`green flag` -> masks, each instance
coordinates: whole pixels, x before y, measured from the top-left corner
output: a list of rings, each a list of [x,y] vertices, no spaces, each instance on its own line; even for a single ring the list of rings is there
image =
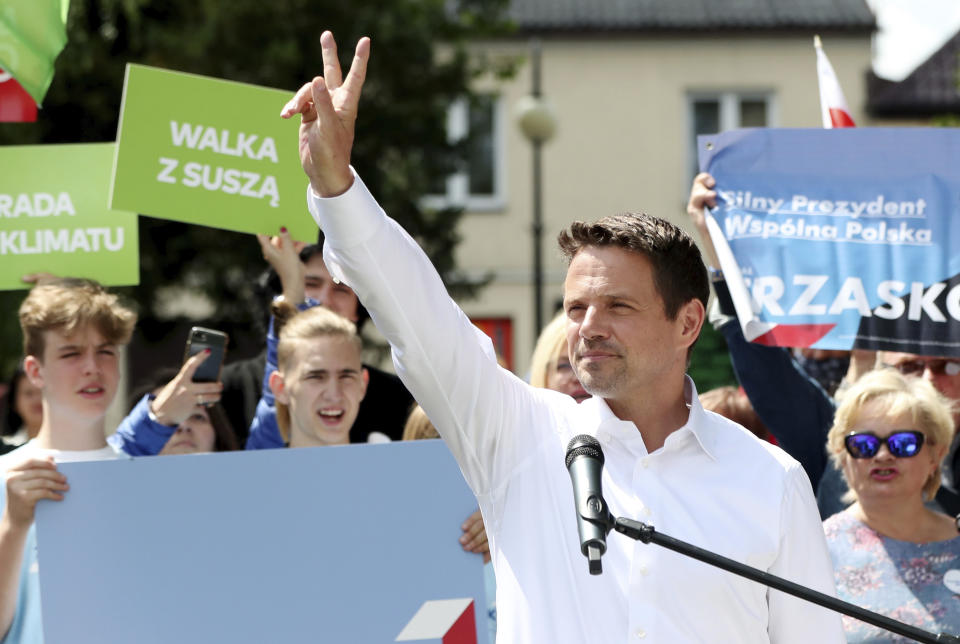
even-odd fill
[[[12,75],[31,96],[37,104],[41,104],[52,80],[55,60],[66,44],[66,23],[70,0],[3,0],[0,10],[0,68]]]

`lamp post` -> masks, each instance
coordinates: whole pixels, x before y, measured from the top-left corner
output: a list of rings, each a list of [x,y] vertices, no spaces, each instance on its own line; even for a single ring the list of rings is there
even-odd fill
[[[541,88],[541,48],[539,40],[535,39],[530,42],[531,54],[531,93],[518,101],[516,108],[516,115],[519,128],[532,147],[532,205],[533,273],[534,297],[533,301],[534,315],[534,339],[538,336],[543,326],[542,311],[543,288],[542,231],[542,165],[541,156],[542,146],[554,135],[556,128],[556,120],[552,109],[542,97]]]

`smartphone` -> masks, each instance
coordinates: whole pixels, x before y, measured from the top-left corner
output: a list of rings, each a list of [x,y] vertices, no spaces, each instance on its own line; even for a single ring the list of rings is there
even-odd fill
[[[226,333],[216,330],[200,327],[192,327],[187,340],[184,362],[192,356],[209,348],[211,353],[199,366],[191,379],[195,382],[215,382],[219,380],[222,367],[225,356],[228,337]]]

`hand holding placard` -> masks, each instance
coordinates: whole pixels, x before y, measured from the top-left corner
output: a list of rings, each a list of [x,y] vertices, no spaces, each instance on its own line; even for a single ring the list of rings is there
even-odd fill
[[[57,279],[57,276],[48,272],[35,272],[26,274],[21,277],[21,282],[38,285]]]
[[[63,493],[69,489],[65,476],[58,471],[52,456],[41,458],[34,458],[26,460],[13,466],[8,470],[6,478],[6,492],[7,502],[5,506],[2,519],[10,526],[26,531],[33,522],[36,503],[42,499],[57,501],[63,500]]]
[[[704,211],[706,207],[715,207],[717,194],[714,189],[715,181],[712,176],[707,173],[700,173],[694,179],[687,207],[687,212],[701,237],[702,247],[708,267],[720,269],[719,259],[708,231]]]
[[[271,237],[264,235],[257,235],[264,258],[276,272],[280,279],[284,298],[292,304],[302,302],[305,298],[304,280],[306,271],[306,267],[300,259],[299,252],[306,245],[301,242],[294,242],[284,226],[278,236]]]
[[[302,115],[299,137],[299,153],[302,166],[315,192],[322,197],[331,197],[344,193],[352,184],[353,179],[349,167],[358,105],[370,51],[370,38],[364,37],[358,41],[353,61],[345,81],[341,84],[342,74],[337,56],[336,43],[330,30],[320,35],[325,75],[316,77],[310,83],[306,83],[284,107],[281,113],[281,118],[289,118],[298,113]]]

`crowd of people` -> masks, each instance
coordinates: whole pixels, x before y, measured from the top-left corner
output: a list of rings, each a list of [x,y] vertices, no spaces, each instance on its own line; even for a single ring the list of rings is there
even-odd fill
[[[440,438],[435,428],[396,376],[362,364],[360,326],[362,306],[351,288],[330,278],[317,246],[294,243],[284,230],[277,237],[259,239],[279,294],[271,303],[269,328],[261,363],[261,389],[249,427],[237,432],[229,417],[243,415],[243,385],[231,398],[226,378],[213,382],[196,382],[193,376],[210,352],[199,352],[177,366],[159,370],[146,385],[132,395],[132,408],[113,432],[103,426],[105,412],[119,387],[118,349],[129,341],[136,315],[98,283],[88,280],[47,276],[27,295],[20,312],[26,358],[11,377],[4,403],[6,410],[0,466],[8,481],[5,510],[9,531],[0,529],[0,566],[9,563],[3,578],[6,593],[1,595],[8,642],[41,642],[33,508],[40,499],[59,500],[68,488],[54,463],[85,460],[383,442]],[[562,316],[558,316],[542,334],[530,370],[544,380],[536,385],[563,392],[580,401],[586,396],[567,359]],[[490,562],[489,546],[479,508],[460,525],[462,548]],[[496,629],[495,585],[492,565],[485,566],[491,639]],[[52,372],[57,379],[73,378],[66,387],[52,392],[41,376]],[[54,430],[43,418],[74,418],[73,422]],[[87,419],[83,436],[70,435],[80,418]],[[223,370],[245,373],[250,367],[234,363]],[[69,361],[69,373],[58,374],[63,360]],[[237,405],[228,413],[224,397]]]
[[[34,519],[37,502],[62,500],[70,486],[56,464],[73,461],[442,438],[456,457],[480,507],[460,525],[462,549],[483,557],[498,601],[487,606],[490,629],[509,642],[620,641],[627,634],[656,641],[895,642],[893,635],[685,559],[620,540],[607,544],[605,576],[588,576],[575,526],[569,477],[559,465],[569,438],[587,431],[604,446],[604,494],[615,513],[646,520],[680,538],[935,633],[960,633],[960,595],[948,573],[960,568],[960,456],[955,431],[960,418],[960,358],[859,351],[839,359],[846,368],[842,381],[836,376],[838,356],[818,357],[745,341],[705,226],[703,209],[716,204],[713,178],[697,176],[686,211],[701,235],[706,262],[688,234],[664,220],[633,213],[573,224],[559,239],[569,264],[562,311],[541,331],[525,381],[501,367],[489,340],[470,325],[415,242],[385,216],[347,161],[370,42],[362,39],[346,79],[341,74],[331,33],[323,34],[324,75],[306,84],[283,110],[283,117],[301,115],[301,159],[310,184],[307,206],[326,234],[326,246],[294,243],[287,232],[258,238],[277,288],[261,357],[226,366],[216,382],[196,382],[192,376],[210,355],[203,351],[161,373],[141,392],[118,428],[105,427],[105,414],[119,387],[119,349],[131,339],[135,314],[94,281],[68,278],[45,279],[31,290],[18,311],[24,339],[22,365],[9,380],[0,471],[5,477],[0,533],[0,630],[6,642],[43,642]],[[686,372],[693,345],[708,319],[726,338],[739,385],[698,394]],[[369,310],[393,347],[400,378],[363,363],[361,334]],[[365,269],[373,257],[380,264],[375,276]],[[716,294],[708,311],[710,281]],[[349,283],[366,295],[363,305]]]
[[[703,207],[717,205],[713,178],[703,173],[694,179],[687,212],[702,237],[716,295],[709,317],[712,325],[724,335],[736,376],[755,413],[779,445],[802,464],[815,491],[834,568],[838,597],[934,633],[960,633],[960,599],[946,573],[960,565],[960,498],[956,491],[957,450],[960,445],[956,432],[960,419],[960,359],[943,356],[921,356],[899,352],[854,350],[843,360],[847,367],[841,378],[834,375],[838,356],[834,351],[821,359],[834,368],[818,369],[816,362],[785,349],[747,342],[740,326],[706,226]],[[897,641],[895,637],[878,628],[844,616],[844,628],[849,642]]]

